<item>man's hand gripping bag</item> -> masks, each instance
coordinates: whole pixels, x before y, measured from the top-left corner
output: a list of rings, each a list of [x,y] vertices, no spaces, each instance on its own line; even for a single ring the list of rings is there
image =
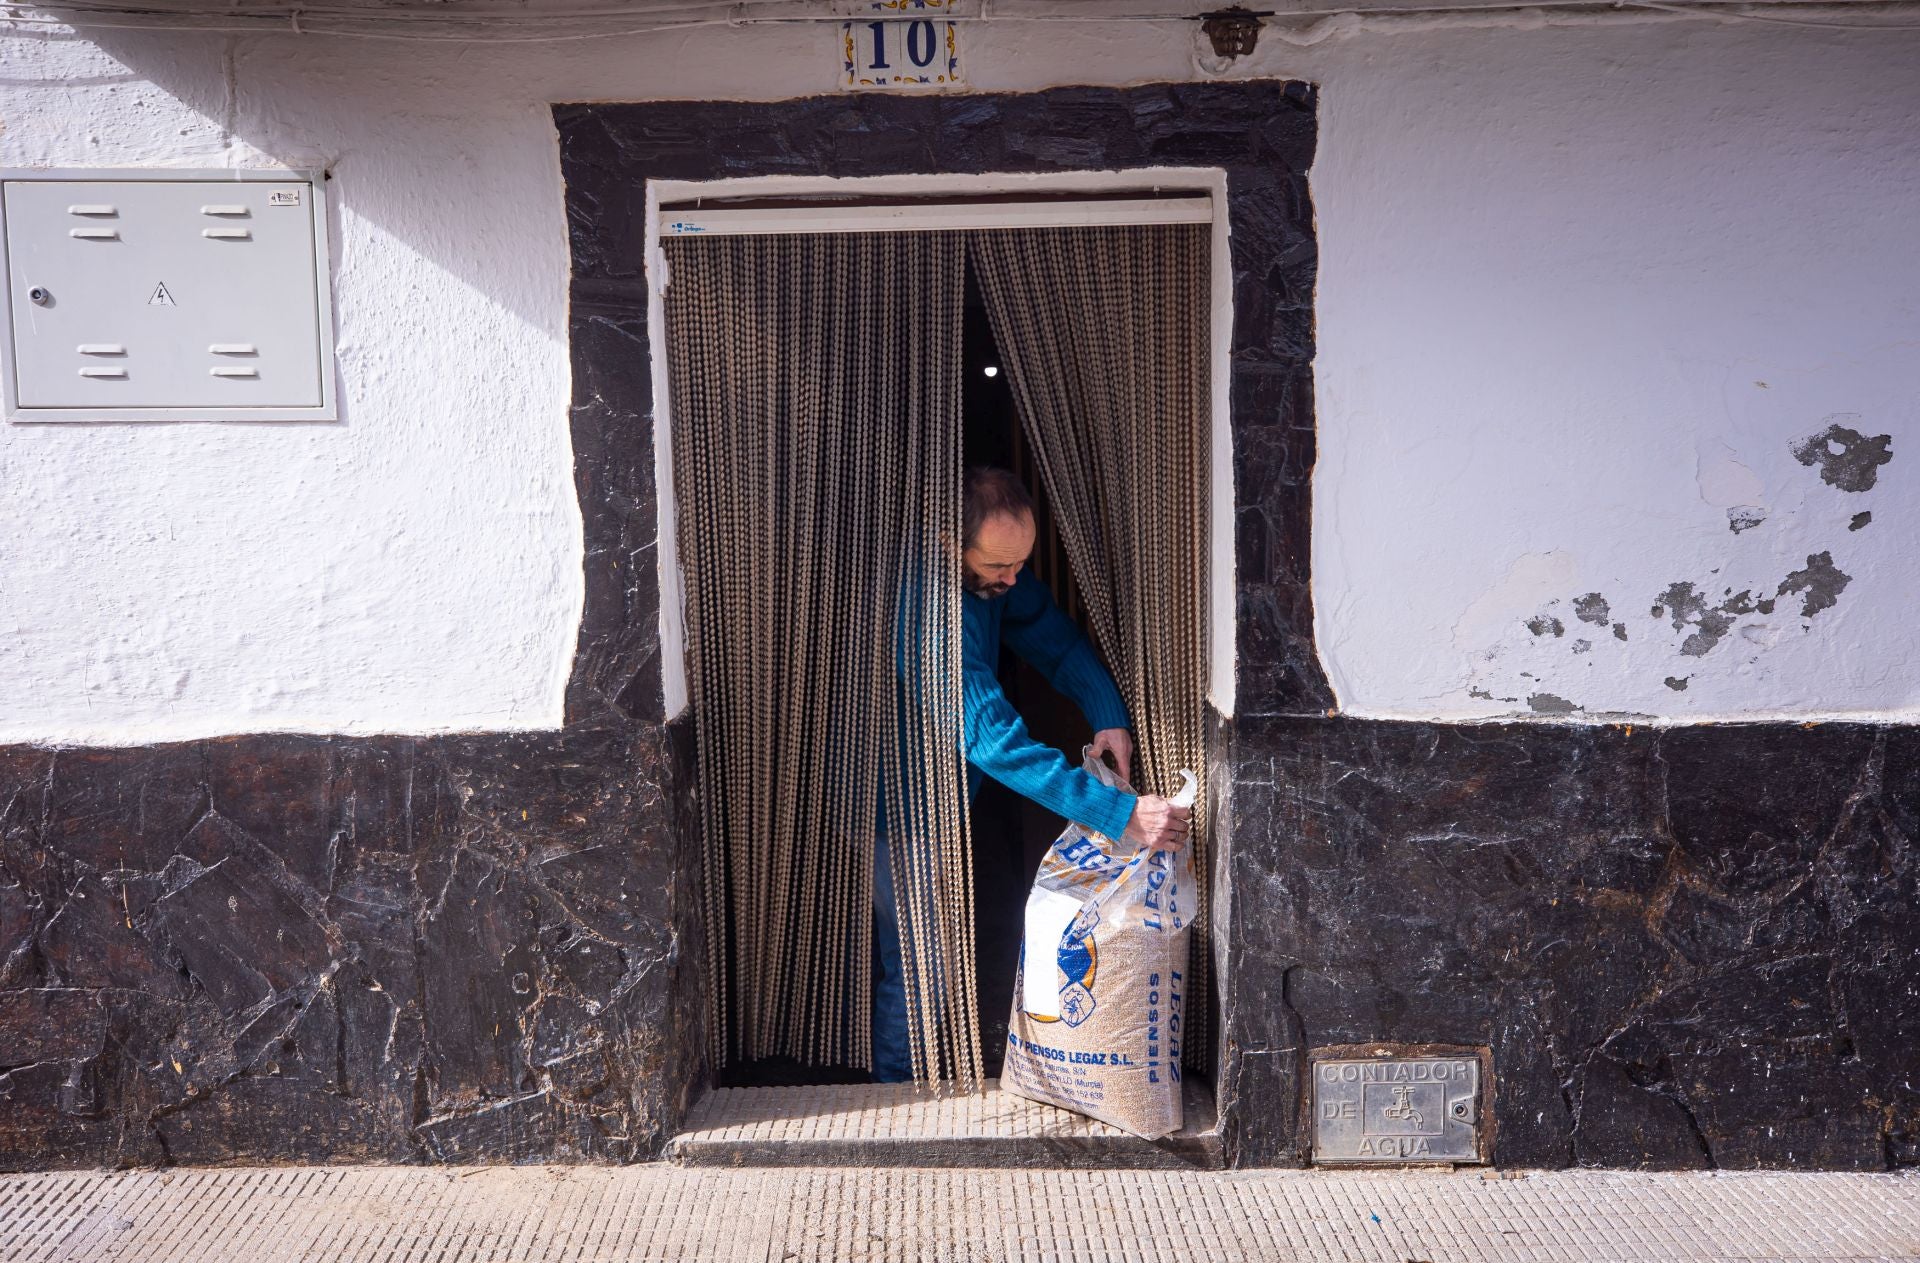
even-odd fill
[[[1181,1070],[1190,919],[1195,902],[1191,850],[1130,852],[1117,842],[1074,822],[1061,833],[1042,860],[1026,907],[1025,931],[1001,1082],[1002,1089],[1026,1098],[1074,1110],[1151,1140],[1178,1131],[1182,1124]],[[1120,785],[1104,761],[1086,756],[1083,766],[1105,784]],[[1191,773],[1183,772],[1185,787],[1173,802],[1191,806],[1196,788]]]

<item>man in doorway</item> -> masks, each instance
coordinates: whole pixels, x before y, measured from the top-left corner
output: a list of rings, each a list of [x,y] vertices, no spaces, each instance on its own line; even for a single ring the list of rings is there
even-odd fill
[[[1083,633],[1055,604],[1046,586],[1024,570],[1037,538],[1032,504],[1022,483],[1010,471],[982,466],[967,471],[963,513],[963,724],[970,799],[987,775],[1051,811],[1128,845],[1176,851],[1186,843],[1191,812],[1162,797],[1107,787],[1060,752],[1033,739],[999,684],[997,666],[1003,641],[1079,707],[1094,730],[1094,756],[1111,755],[1123,781],[1130,778],[1133,746],[1127,712],[1114,682]],[[894,904],[888,843],[883,835],[875,848],[875,972],[872,1024],[874,1080],[901,1083],[912,1076],[898,918]]]

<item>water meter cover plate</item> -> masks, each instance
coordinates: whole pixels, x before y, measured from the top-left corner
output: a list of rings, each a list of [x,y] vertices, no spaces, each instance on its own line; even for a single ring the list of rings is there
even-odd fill
[[[1473,1056],[1426,1056],[1314,1061],[1312,1065],[1311,1092],[1314,1161],[1322,1163],[1377,1163],[1395,1165],[1423,1162],[1483,1162],[1479,1140],[1480,1062]]]

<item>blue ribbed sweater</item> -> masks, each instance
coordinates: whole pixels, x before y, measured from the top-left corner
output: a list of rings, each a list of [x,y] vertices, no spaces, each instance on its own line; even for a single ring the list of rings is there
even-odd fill
[[[1088,640],[1054,602],[1046,586],[1024,569],[1007,593],[987,600],[970,593],[962,597],[964,638],[963,655],[964,725],[970,797],[977,793],[985,775],[1059,814],[1117,840],[1130,822],[1136,795],[1106,786],[1054,749],[1034,740],[1003,692],[996,672],[1002,640],[1080,708],[1095,731],[1130,726],[1124,702]]]

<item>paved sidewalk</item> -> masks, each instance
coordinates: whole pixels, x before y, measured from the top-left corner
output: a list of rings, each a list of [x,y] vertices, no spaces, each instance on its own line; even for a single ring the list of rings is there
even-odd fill
[[[1426,1173],[835,1169],[721,1170],[654,1165],[628,1168],[288,1168],[0,1175],[0,1261],[18,1263],[64,1260],[435,1263],[607,1260],[1033,1260],[1213,1263],[1217,1260],[1362,1260],[1386,1263],[1523,1260],[1799,1260],[1920,1259],[1920,1175],[1539,1173],[1505,1178],[1481,1172]]]

